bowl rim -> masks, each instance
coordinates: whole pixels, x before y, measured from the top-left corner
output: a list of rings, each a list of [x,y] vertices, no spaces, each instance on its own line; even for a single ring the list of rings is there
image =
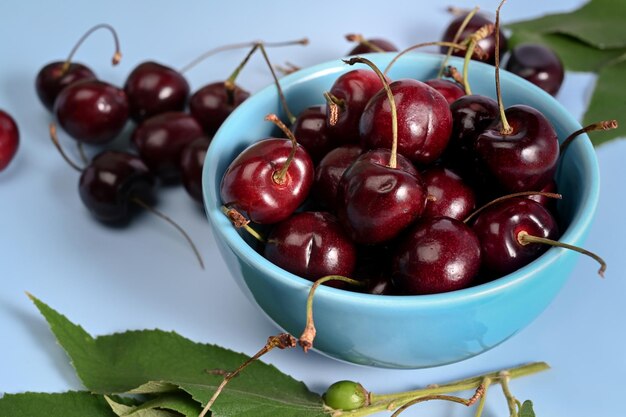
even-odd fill
[[[377,295],[343,290],[327,286],[320,286],[316,291],[316,299],[340,300],[380,306],[391,305],[395,308],[423,308],[435,306],[448,307],[503,292],[542,275],[537,273],[548,268],[567,252],[562,248],[552,247],[534,261],[511,273],[491,281],[466,288],[443,293],[418,295]],[[219,191],[210,192],[210,184],[215,182],[216,164],[220,157],[212,144],[234,125],[239,114],[245,112],[248,103],[266,99],[277,95],[275,85],[271,84],[252,95],[227,118],[214,136],[206,155],[202,175],[203,200],[207,216],[213,227],[215,239],[222,238],[236,255],[246,259],[262,274],[269,275],[287,286],[301,288],[310,288],[312,282],[289,272],[271,263],[247,243],[220,210]],[[576,162],[590,175],[582,190],[581,204],[559,241],[570,243],[582,241],[593,220],[599,197],[600,181],[599,168],[594,147],[585,133],[570,145],[569,154],[578,153],[583,156]],[[572,132],[581,128],[580,124],[553,96],[519,76],[502,69],[499,74],[503,83],[510,83],[539,95],[556,114],[559,120],[572,128]],[[349,67],[339,58],[298,70],[279,80],[285,93],[293,86],[324,75],[343,72]],[[396,64],[412,59],[422,64],[440,64],[443,54],[413,52],[404,56]],[[378,65],[386,65],[397,52],[362,54]],[[473,71],[487,70],[494,73],[495,67],[481,62],[472,61]],[[462,58],[451,57],[449,63],[463,66]]]

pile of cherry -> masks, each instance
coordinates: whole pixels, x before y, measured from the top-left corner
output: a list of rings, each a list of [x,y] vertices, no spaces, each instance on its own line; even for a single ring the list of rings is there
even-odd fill
[[[354,69],[340,76],[324,96],[326,103],[307,108],[296,117],[289,130],[274,114],[267,117],[288,136],[264,138],[245,149],[231,162],[222,179],[220,192],[225,212],[238,227],[244,227],[260,241],[259,251],[275,265],[312,281],[328,276],[348,277],[362,282],[366,292],[377,294],[431,294],[461,289],[507,275],[534,260],[552,245],[560,245],[555,198],[559,198],[554,177],[561,152],[554,126],[538,110],[522,104],[503,109],[498,90],[498,101],[485,96],[466,94],[467,86],[440,78],[423,82],[411,79],[391,80],[366,59],[357,57],[345,62],[371,65],[372,69]],[[491,33],[478,43],[484,60],[497,59],[496,47],[504,45],[504,35],[491,27]],[[468,37],[485,23],[486,18],[477,14],[467,26]],[[457,31],[463,16],[453,23],[452,35]]]

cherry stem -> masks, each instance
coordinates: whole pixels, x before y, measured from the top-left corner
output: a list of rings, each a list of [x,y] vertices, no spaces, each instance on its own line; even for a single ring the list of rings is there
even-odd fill
[[[545,197],[558,199],[562,199],[562,195],[557,193],[544,192],[538,191],[524,191],[522,192],[514,193],[499,197],[487,203],[476,210],[466,217],[463,222],[467,223],[476,216],[483,211],[489,207],[499,203],[506,200],[513,198],[529,196],[540,195]]]
[[[196,246],[190,237],[185,231],[182,227],[169,217],[160,211],[153,207],[147,204],[137,197],[134,197],[130,200],[142,208],[159,217],[171,225],[178,230],[187,241],[191,247],[200,264],[201,268],[204,269],[204,263],[202,258]]]
[[[279,65],[275,65],[275,68],[279,71],[284,75],[288,75],[295,72],[300,70],[302,68],[301,67],[290,62],[285,62],[284,66]]]
[[[350,42],[355,42],[368,48],[375,52],[384,52],[386,51],[375,44],[366,39],[360,34],[347,34],[346,36],[345,34],[345,39]]]
[[[385,76],[388,73],[393,65],[400,57],[409,52],[419,48],[431,46],[438,46],[451,47],[455,49],[464,50],[464,51],[468,49],[468,47],[462,44],[444,41],[436,41],[430,42],[420,43],[409,47],[402,51],[397,54],[387,66],[384,71]],[[478,48],[475,52],[479,57],[483,56],[484,52],[480,49],[479,51]]]
[[[285,177],[289,167],[295,156],[298,147],[298,143],[292,131],[279,119],[277,115],[273,114],[268,114],[265,118],[266,121],[272,122],[282,130],[285,134],[292,142],[292,148],[289,155],[287,159],[283,165],[280,170],[274,172],[272,179],[278,184],[282,184],[285,180]]]
[[[324,92],[323,95],[327,103],[329,110],[330,115],[329,120],[329,126],[335,126],[338,120],[341,111],[345,110],[345,101],[338,98],[329,92]]]
[[[296,339],[292,336],[286,333],[282,333],[277,335],[269,337],[265,345],[254,355],[250,357],[238,367],[235,371],[229,372],[219,372],[224,374],[224,378],[203,409],[198,417],[204,417],[210,410],[210,409],[228,383],[252,363],[257,360],[270,351],[275,348],[283,349],[296,347]]]
[[[349,65],[353,65],[356,63],[362,63],[368,65],[379,77],[387,94],[390,105],[392,124],[392,145],[390,159],[388,166],[394,170],[397,166],[397,153],[398,131],[398,122],[397,109],[394,97],[386,76],[372,61],[362,57],[357,57],[347,60],[342,60]]]
[[[500,10],[506,1],[507,0],[502,0],[499,5],[496,11],[495,24],[495,74],[496,90],[498,105],[502,126],[500,133],[503,135],[507,135],[511,134],[513,130],[506,119],[505,110],[502,99],[499,69],[500,71],[500,38],[499,34],[500,26]]]
[[[461,85],[464,85],[464,82],[462,74],[458,71],[456,67],[452,66],[447,66],[444,71],[443,76],[450,78],[451,78],[455,81]]]
[[[119,40],[117,34],[115,30],[111,25],[107,24],[98,24],[93,27],[86,32],[78,41],[72,49],[69,54],[63,66],[62,71],[64,73],[69,69],[72,59],[78,49],[87,38],[94,32],[99,29],[106,29],[111,32],[114,40],[115,45],[115,49],[114,54],[112,58],[112,65],[116,65],[120,62],[122,55],[120,49]]]
[[[79,172],[83,172],[83,168],[82,168],[68,157],[61,146],[58,138],[56,124],[51,122],[49,125],[49,134],[52,141],[62,157],[68,164],[70,166]]]
[[[522,406],[517,399],[510,390],[509,386],[510,374],[506,371],[500,371],[500,384],[504,395],[507,401],[508,409],[509,407],[509,412],[511,417],[517,417],[518,413],[517,411],[519,406]]]
[[[517,241],[522,245],[526,245],[530,243],[539,243],[546,244],[572,250],[588,256],[592,258],[600,264],[600,268],[597,273],[603,278],[607,267],[606,263],[600,256],[585,249],[562,242],[556,241],[549,239],[531,235],[524,231],[520,231],[517,235]]]
[[[468,45],[464,60],[463,75],[463,84],[465,91],[468,96],[472,94],[468,79],[470,60],[471,62],[471,57],[478,46],[478,42],[492,34],[494,30],[494,25],[490,24],[487,24],[478,29],[478,30],[468,37],[466,41]]]
[[[472,397],[467,399],[456,396],[449,395],[443,394],[435,394],[416,398],[408,402],[402,406],[397,409],[390,417],[397,417],[404,411],[412,406],[422,402],[433,400],[441,400],[453,402],[461,404],[469,407],[474,404],[477,400],[483,396],[485,392],[485,386],[482,384],[478,386],[478,387]]]
[[[230,50],[252,47],[260,43],[259,41],[237,43],[226,45],[212,49],[204,53],[180,69],[179,72],[183,74],[207,58],[218,53]],[[297,45],[307,45],[309,42],[308,38],[303,38],[298,40],[278,42],[266,42],[264,43],[266,47],[279,47]]]
[[[316,334],[316,330],[313,317],[313,300],[316,289],[322,284],[329,281],[338,281],[345,282],[351,285],[358,286],[366,285],[363,282],[340,275],[328,275],[315,281],[311,287],[307,298],[306,307],[306,324],[302,334],[301,335],[298,342],[305,353],[313,347],[313,342]]]
[[[233,105],[235,99],[234,95],[234,91],[236,86],[235,82],[240,73],[243,68],[248,62],[251,57],[256,51],[259,47],[259,43],[258,43],[253,45],[253,46],[242,61],[232,73],[224,83],[227,95],[227,98],[229,105]]]
[[[265,243],[265,240],[261,234],[249,226],[250,220],[244,217],[240,212],[233,208],[222,206],[221,210],[229,219],[235,228],[243,228],[251,235],[261,243]]]
[[[296,118],[290,110],[280,84],[280,83],[273,66],[270,61],[264,46],[261,42],[258,45],[261,51],[265,61],[271,73],[277,88],[278,94],[284,110],[291,125],[295,122]]]
[[[472,17],[478,12],[479,8],[480,7],[476,6],[469,12],[462,22],[454,36],[452,40],[453,43],[458,43],[458,42],[463,31],[464,31]],[[443,76],[447,63],[453,52],[455,48],[449,47],[446,55],[442,63],[437,77],[440,78]]]
[[[601,131],[614,129],[618,127],[618,123],[617,120],[607,120],[594,123],[584,127],[576,131],[571,134],[561,143],[560,148],[560,154],[562,155],[569,146],[572,141],[577,137],[585,133],[593,131]]]

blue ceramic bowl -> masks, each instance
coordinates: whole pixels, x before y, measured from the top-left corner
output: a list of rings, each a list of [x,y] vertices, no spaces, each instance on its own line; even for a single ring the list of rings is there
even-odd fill
[[[422,368],[446,364],[466,359],[491,349],[509,338],[533,321],[549,304],[564,285],[579,255],[566,249],[552,248],[537,260],[513,273],[491,282],[466,289],[441,294],[412,296],[384,296],[358,293],[320,286],[314,298],[314,312],[317,334],[314,345],[317,351],[339,360],[378,367],[399,368]],[[282,113],[275,86],[269,86],[248,99],[224,123],[213,139],[205,160],[203,182],[206,211],[222,256],[239,285],[278,327],[296,336],[300,335],[305,323],[305,302],[311,283],[272,264],[253,249],[220,211],[220,182],[225,169],[238,153],[250,144],[270,135],[275,126],[263,120],[267,113]],[[593,219],[599,192],[599,172],[594,150],[588,138],[582,137],[575,141],[561,160],[557,175],[558,189],[565,196],[559,207],[565,226],[561,240],[574,245],[582,245]],[[290,107],[296,114],[307,106],[323,102],[322,92],[328,90],[339,75],[354,68],[338,59],[296,72],[280,80]],[[561,140],[581,126],[553,97],[515,75],[501,71],[504,105],[525,104],[538,108],[552,122]],[[389,74],[392,79],[411,78],[426,80],[435,76],[442,59],[440,55],[412,53],[400,59]],[[470,80],[473,92],[495,97],[494,67],[472,61]],[[394,54],[370,54],[369,58],[382,68],[393,58]],[[462,69],[462,61],[455,59],[450,63]]]

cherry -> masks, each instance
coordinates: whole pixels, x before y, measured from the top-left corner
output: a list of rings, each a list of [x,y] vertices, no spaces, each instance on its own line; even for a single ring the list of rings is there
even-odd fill
[[[16,153],[19,145],[19,129],[14,119],[6,112],[0,109],[0,171],[4,170],[12,160]]]
[[[384,39],[379,38],[375,38],[365,39],[362,35],[356,34],[346,34],[346,39],[351,42],[358,42],[358,45],[349,51],[348,55],[358,55],[367,53],[378,52],[391,52],[398,51],[397,47],[390,42]]]
[[[426,191],[421,179],[417,173],[411,173],[399,168],[393,168],[387,165],[391,152],[385,149],[377,150],[388,154],[384,164],[370,160],[370,153],[362,154],[345,172],[339,184],[337,195],[337,214],[340,221],[346,229],[353,240],[362,244],[375,244],[391,240],[421,215],[425,205]],[[405,165],[411,163],[398,153],[397,159]]]
[[[343,74],[336,79],[328,93],[325,94],[328,102],[327,108],[328,116],[328,128],[330,133],[336,141],[342,144],[353,143],[358,143],[360,139],[359,130],[359,122],[364,109],[371,98],[378,92],[382,90],[383,85],[380,79],[375,72],[363,69],[356,69]]]
[[[509,57],[503,68],[525,79],[538,86],[553,96],[557,94],[563,81],[564,75],[564,70],[563,65],[560,59],[553,50],[544,45],[538,44],[521,44],[512,49],[509,53]]]
[[[41,102],[49,111],[53,110],[55,100],[61,91],[66,87],[78,81],[86,79],[96,79],[95,73],[89,68],[83,64],[73,62],[68,65],[63,61],[57,61],[48,64],[41,69],[36,76],[35,85],[37,94]]]
[[[294,124],[292,125],[291,130],[298,139],[298,142],[306,149],[314,163],[318,163],[330,150],[336,147],[336,143],[330,137],[326,123],[326,106],[322,105],[314,105],[306,108],[298,115]]]
[[[413,227],[398,247],[392,262],[392,278],[395,286],[407,294],[430,294],[446,292],[465,288],[471,285],[479,270],[481,262],[481,253],[480,242],[471,228],[461,221],[445,217],[436,217],[421,220]]]
[[[57,97],[64,88],[78,81],[88,79],[96,79],[95,73],[85,65],[80,63],[72,62],[73,56],[81,45],[91,34],[99,29],[106,29],[112,34],[115,45],[115,51],[112,60],[112,65],[117,65],[121,59],[121,54],[119,46],[119,42],[115,30],[110,25],[104,24],[99,24],[88,30],[79,40],[73,48],[65,61],[58,61],[50,63],[43,67],[38,73],[36,77],[35,84],[36,91],[39,98],[42,103],[48,110],[52,111]]]
[[[226,88],[224,82],[214,82],[203,87],[198,90],[190,97],[189,104],[189,109],[191,113],[202,126],[207,134],[213,135],[232,111],[250,96],[250,93],[238,86],[234,84],[232,92]]]
[[[494,33],[478,41],[478,47],[485,53],[480,57],[473,58],[491,64],[495,64],[496,36]],[[492,24],[491,20],[480,14],[475,14],[468,22],[464,30],[460,34],[459,39],[462,40],[470,36],[485,25]],[[453,41],[458,30],[465,19],[466,14],[456,17],[448,26],[442,37],[442,41]],[[502,54],[507,48],[507,41],[505,36],[499,28],[497,31],[499,39],[499,49]],[[454,50],[453,55],[464,57],[464,51]],[[441,47],[441,53],[449,52],[447,47]]]
[[[313,182],[314,168],[311,158],[303,147],[297,143],[293,133],[272,114],[266,118],[276,123],[290,139],[276,138],[268,138],[255,143],[242,151],[231,163],[224,174],[220,188],[221,199],[225,206],[234,208],[256,223],[276,223],[289,217],[306,198]]]
[[[200,203],[203,203],[202,180],[202,172],[206,155],[210,142],[209,138],[202,136],[194,140],[185,146],[181,153],[180,166],[181,178],[185,189],[192,198]]]
[[[334,149],[324,156],[315,169],[315,177],[311,192],[316,202],[325,207],[335,211],[336,207],[337,191],[341,178],[348,167],[363,153],[363,149],[358,145],[345,145]]]
[[[419,81],[410,79],[404,79],[390,83],[390,87],[396,102],[398,117],[398,152],[417,164],[430,164],[439,158],[447,146],[452,127],[452,119],[448,103],[444,97],[431,87]],[[390,148],[392,143],[391,130],[391,116],[389,100],[383,90],[374,95],[365,108],[360,121],[360,134],[363,145],[367,148]]]
[[[426,202],[426,206],[422,215],[423,218],[438,217],[444,216],[460,220],[464,219],[475,209],[475,197],[473,189],[451,170],[441,167],[433,167],[422,172],[422,176],[427,192],[428,197]]]
[[[277,224],[268,235],[264,251],[264,256],[278,266],[294,274],[313,281],[328,275],[352,276],[356,262],[356,248],[348,237],[335,217],[329,213],[323,212],[303,212],[297,213]]]
[[[132,141],[142,159],[154,174],[166,182],[174,182],[180,178],[180,171],[179,167],[182,150],[190,143],[204,134],[201,126],[192,116],[182,112],[167,112],[152,117],[142,122],[134,131],[132,135]]]
[[[443,95],[447,102],[451,104],[458,99],[465,96],[465,91],[462,85],[454,81],[438,78],[432,79],[423,82],[433,88]]]
[[[124,85],[124,90],[128,98],[131,118],[136,122],[140,122],[152,116],[170,111],[181,111],[185,109],[190,90],[189,84],[180,72],[156,62],[148,61],[140,64],[131,71]]]
[[[146,164],[137,156],[124,152],[108,150],[96,155],[88,166],[82,171],[79,182],[79,191],[81,199],[89,210],[98,220],[109,223],[127,222],[130,217],[130,210],[131,202],[137,200],[147,203],[154,201],[153,191],[155,182],[154,178]]]
[[[87,79],[72,84],[61,91],[54,104],[54,112],[59,123],[67,133],[77,141],[92,144],[100,144],[108,142],[115,138],[122,130],[128,118],[128,103],[124,91],[110,84],[93,79]]]

